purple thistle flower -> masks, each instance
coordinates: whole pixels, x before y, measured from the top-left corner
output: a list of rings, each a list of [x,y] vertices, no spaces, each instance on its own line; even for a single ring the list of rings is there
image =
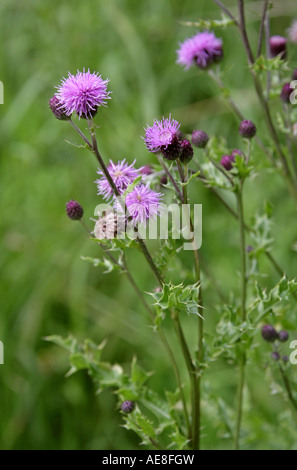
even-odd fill
[[[297,44],[297,20],[294,20],[292,23],[292,24],[288,31],[290,41]]]
[[[285,59],[287,54],[286,49],[287,40],[284,37],[277,35],[270,37],[269,43],[270,51],[272,57],[275,57],[279,55],[281,59]]]
[[[62,78],[62,84],[57,88],[58,90],[56,94],[61,104],[61,109],[69,116],[74,112],[81,118],[90,118],[95,115],[99,106],[106,106],[106,99],[109,99],[109,92],[107,92],[107,84],[109,79],[105,80],[104,81],[98,73],[90,73],[89,68],[87,72],[83,68],[83,72],[77,71],[77,75],[73,75],[69,72],[67,78]]]
[[[164,157],[172,160],[178,157],[181,150],[179,141],[177,135],[180,125],[176,120],[172,119],[170,114],[168,119],[163,117],[161,121],[155,120],[152,127],[148,126],[145,130],[145,135],[144,139],[146,146],[149,151],[154,153],[161,152],[163,153]]]
[[[156,217],[159,213],[160,199],[163,195],[154,191],[147,186],[143,185],[138,185],[127,195],[125,201],[128,212],[132,219],[135,224],[146,224],[147,221]]]
[[[291,88],[291,84],[289,83],[285,83],[283,87],[280,95],[281,99],[285,102],[290,103],[290,97],[294,90],[295,89]]]
[[[184,65],[187,70],[193,65],[197,65],[199,68],[204,69],[208,68],[212,63],[220,60],[223,55],[222,44],[222,40],[217,38],[212,32],[205,31],[185,40],[183,43],[180,43],[180,47],[177,51],[178,58],[177,63]]]
[[[294,69],[292,76],[293,81],[294,80],[297,80],[297,69]]]
[[[110,163],[108,166],[108,170],[120,194],[123,194],[127,188],[139,175],[139,171],[134,168],[135,161],[131,164],[126,163],[125,159],[115,164],[110,159]],[[98,188],[98,194],[103,196],[106,199],[110,198],[114,196],[113,191],[109,183],[102,170],[98,169],[97,173],[102,177],[96,180],[95,182]]]

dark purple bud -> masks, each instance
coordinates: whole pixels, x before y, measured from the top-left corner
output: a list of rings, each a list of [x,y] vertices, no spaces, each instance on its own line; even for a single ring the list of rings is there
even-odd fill
[[[162,176],[160,180],[160,183],[163,185],[167,185],[168,181],[167,176],[166,174]]]
[[[192,160],[194,153],[191,143],[186,139],[183,139],[181,143],[181,149],[180,160],[183,164],[187,164]]]
[[[275,57],[279,55],[281,59],[285,59],[287,54],[286,47],[287,41],[284,37],[277,35],[271,37],[269,42],[271,57]]]
[[[228,171],[230,171],[233,167],[233,163],[235,158],[230,155],[227,155],[223,156],[220,162],[221,165]]]
[[[261,331],[263,339],[266,341],[270,342],[274,342],[278,337],[278,335],[276,331],[272,325],[268,324],[267,324],[262,327],[262,331]]]
[[[59,120],[69,120],[71,116],[67,116],[63,110],[61,106],[60,102],[57,96],[55,94],[49,101],[49,105],[55,117]]]
[[[192,144],[199,148],[205,148],[209,140],[209,138],[207,134],[204,131],[200,130],[194,130],[192,134]]]
[[[169,160],[175,160],[180,156],[181,150],[181,144],[177,136],[175,135],[172,139],[171,143],[166,146],[162,146],[160,150],[164,157],[165,158]]]
[[[283,330],[278,333],[278,337],[279,341],[284,342],[286,342],[288,340],[289,336],[288,332],[284,330]]]
[[[277,351],[273,351],[271,354],[271,358],[275,361],[279,361],[280,359],[280,355]]]
[[[297,70],[296,68],[293,72],[292,77],[293,80],[297,80]]]
[[[253,246],[249,245],[246,247],[246,252],[249,253],[250,253],[254,250]]]
[[[147,165],[145,166],[144,166],[139,170],[142,175],[149,175],[153,173],[153,172],[152,168],[148,165]]]
[[[83,209],[77,201],[72,200],[66,203],[66,210],[68,217],[72,220],[80,220],[83,216],[84,212]]]
[[[286,355],[285,354],[282,358],[282,360],[285,364],[286,363],[289,361],[289,357]]]
[[[124,401],[121,406],[121,410],[125,413],[131,413],[134,409],[135,407],[135,403],[129,400],[125,401]]]
[[[256,135],[256,127],[254,123],[252,121],[248,120],[243,120],[245,121],[242,121],[239,128],[239,132],[242,137],[245,138],[251,139],[252,138]]]
[[[285,102],[290,103],[290,96],[294,91],[293,87],[292,89],[290,83],[285,83],[283,87],[280,95],[281,99]]]

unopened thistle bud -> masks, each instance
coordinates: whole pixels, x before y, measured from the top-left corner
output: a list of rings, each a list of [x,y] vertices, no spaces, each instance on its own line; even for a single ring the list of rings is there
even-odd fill
[[[240,135],[244,138],[248,138],[249,139],[253,138],[256,134],[256,127],[254,123],[252,121],[248,120],[243,120],[240,125],[239,130]]]
[[[83,216],[84,212],[82,207],[81,206],[77,201],[71,200],[66,204],[66,212],[68,216],[71,220],[80,220]]]
[[[273,351],[271,354],[271,358],[275,361],[279,361],[280,359],[280,355],[277,351]]]
[[[183,139],[181,143],[181,149],[180,160],[183,164],[187,164],[192,160],[194,153],[191,143],[186,139]]]
[[[280,95],[281,99],[285,102],[290,103],[290,97],[291,95],[294,91],[293,87],[292,89],[290,83],[285,83],[283,87]]]
[[[194,130],[192,134],[192,144],[199,148],[205,148],[209,140],[209,138],[207,134],[204,131],[200,130]]]
[[[274,342],[278,337],[278,335],[276,331],[272,325],[268,324],[267,324],[262,327],[262,336],[265,341],[270,342]]]
[[[60,102],[57,96],[55,94],[49,101],[49,105],[55,117],[59,120],[69,120],[70,118],[63,110]]]
[[[287,41],[284,37],[277,35],[271,37],[269,42],[271,57],[275,57],[279,55],[281,59],[285,59],[287,54],[286,47]]]
[[[229,171],[233,168],[233,164],[232,163],[234,162],[235,158],[230,155],[224,155],[221,160],[220,163],[225,169],[225,170]]]
[[[279,341],[284,342],[286,342],[288,340],[289,336],[288,332],[284,330],[283,330],[278,333],[278,337]]]
[[[127,400],[122,403],[121,408],[122,411],[127,414],[131,413],[134,409],[135,407],[135,403],[129,400]]]

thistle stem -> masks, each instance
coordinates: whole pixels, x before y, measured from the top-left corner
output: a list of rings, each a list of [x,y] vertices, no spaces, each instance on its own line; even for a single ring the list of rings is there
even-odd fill
[[[242,181],[237,195],[238,215],[240,234],[240,242],[241,264],[241,321],[245,323],[246,317],[246,298],[247,284],[246,261],[245,232],[244,223],[243,200],[243,181]],[[237,398],[236,421],[234,447],[237,451],[239,448],[239,442],[242,417],[242,412],[243,396],[245,377],[245,372],[246,354],[244,350],[240,350],[239,371],[239,378]]]
[[[196,244],[195,237],[193,237],[192,243],[193,249],[196,278],[197,283],[199,283],[199,290],[197,302],[198,306],[198,361],[199,365],[198,368],[194,366],[196,371],[195,380],[195,385],[193,382],[193,387],[195,398],[193,405],[196,409],[193,413],[193,440],[195,448],[200,449],[200,439],[201,417],[201,377],[199,368],[203,360],[203,346],[204,324],[204,320],[199,311],[201,308],[201,314],[203,307],[201,285],[200,263],[199,254]],[[179,159],[178,162],[178,167],[182,183],[187,183],[188,175],[188,166],[185,164],[184,172]],[[183,202],[186,206],[188,202],[187,184],[183,184]],[[191,218],[191,214],[189,212],[189,220],[191,233],[194,233],[194,226]]]

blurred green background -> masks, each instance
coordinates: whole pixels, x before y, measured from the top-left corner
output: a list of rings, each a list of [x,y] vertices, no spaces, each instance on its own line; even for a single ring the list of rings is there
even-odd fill
[[[171,113],[187,132],[200,127],[211,135],[225,135],[231,148],[238,147],[237,122],[219,97],[219,93],[206,74],[193,69],[187,72],[175,63],[177,43],[195,32],[195,28],[183,26],[179,21],[219,17],[219,9],[209,0],[141,1],[137,0],[37,1],[2,0],[0,6],[0,79],[4,85],[5,102],[0,107],[0,192],[1,196],[0,227],[1,231],[0,336],[5,348],[5,364],[0,366],[1,399],[0,416],[1,449],[139,449],[138,438],[122,429],[116,399],[111,390],[96,396],[93,384],[83,372],[65,379],[69,361],[64,351],[42,339],[46,335],[71,333],[80,338],[88,337],[98,343],[108,338],[104,359],[127,366],[135,354],[146,369],[156,371],[150,383],[163,394],[163,388],[174,390],[175,384],[167,357],[151,327],[143,309],[124,277],[115,274],[106,275],[81,260],[80,256],[98,256],[98,248],[89,241],[80,225],[69,220],[65,213],[65,202],[73,198],[83,205],[87,222],[100,200],[96,194],[96,163],[90,154],[67,144],[64,139],[79,144],[79,139],[67,123],[55,120],[48,107],[48,101],[62,77],[84,67],[110,78],[112,97],[106,109],[101,109],[96,118],[100,148],[105,158],[136,160],[138,166],[154,162],[154,157],[148,154],[141,138],[143,127],[154,119]],[[233,219],[209,192],[197,183],[192,192],[193,202],[203,203],[203,261],[228,297],[230,290],[239,291],[238,230]],[[275,255],[291,276],[295,275],[297,254],[290,249],[296,238],[296,216],[283,183],[278,176],[264,171],[247,186],[246,208],[247,220],[269,199],[276,210],[273,232],[275,239]],[[287,413],[283,399],[269,395],[269,386],[263,379],[263,358],[259,357],[259,365],[248,372],[252,411],[247,419],[253,420],[253,434],[246,434],[246,445],[255,448],[283,448],[294,446],[294,440],[288,429],[279,437],[280,417]],[[265,128],[250,81],[238,33],[232,28],[218,33],[224,40],[226,80],[243,112],[255,121],[265,141]],[[219,361],[208,375],[216,394],[232,407],[236,384],[235,368]],[[203,438],[203,448],[229,448],[230,442],[212,421],[216,413],[210,403],[204,403],[206,432]],[[284,34],[294,15],[294,1],[275,1],[272,24],[272,34]],[[129,264],[142,288],[151,291],[156,285],[146,265],[137,254],[128,253]],[[213,291],[212,285],[205,280],[206,328],[210,333],[219,319],[215,309],[220,300]],[[249,2],[248,22],[252,43],[256,45],[259,13],[262,2]],[[263,259],[267,285],[277,281],[277,275]],[[183,318],[185,329],[190,333],[193,328],[193,318]],[[183,280],[183,270],[171,275],[177,280]],[[236,1],[225,1],[232,8],[236,7]],[[296,59],[297,55],[291,46],[291,56]]]

